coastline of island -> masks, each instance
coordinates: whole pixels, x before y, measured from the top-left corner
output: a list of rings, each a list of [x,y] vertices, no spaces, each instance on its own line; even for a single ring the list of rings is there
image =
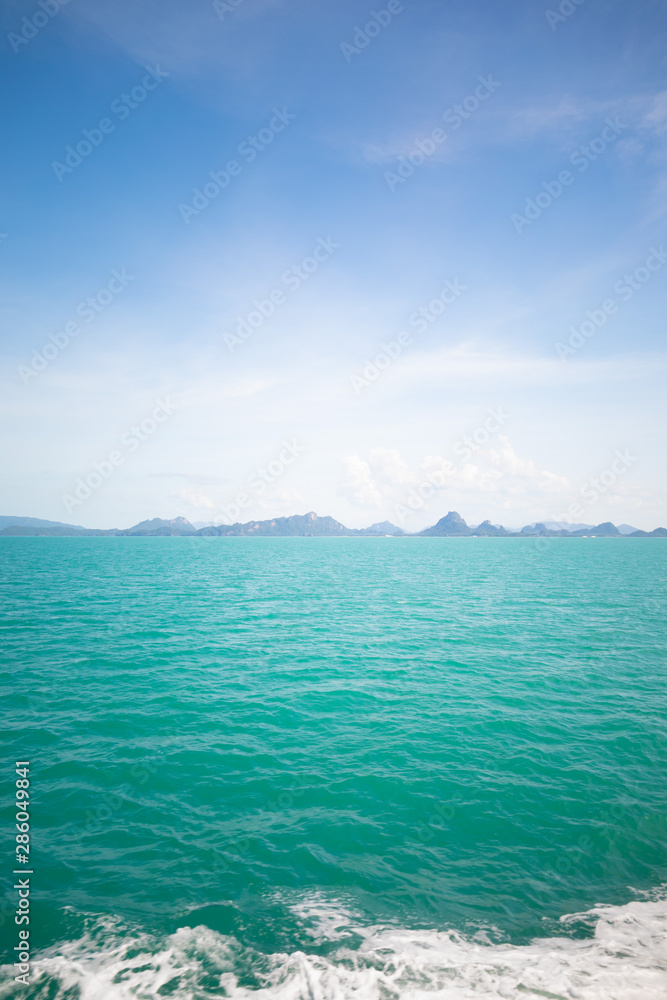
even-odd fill
[[[667,537],[667,528],[659,527],[649,532],[626,525],[617,526],[610,522],[603,522],[595,526],[576,526],[571,530],[558,526],[561,522],[533,522],[515,532],[486,519],[476,526],[470,526],[456,511],[450,511],[433,525],[416,532],[408,532],[388,521],[382,521],[361,529],[350,529],[329,515],[321,517],[312,511],[305,514],[229,524],[207,524],[198,528],[184,517],[176,517],[171,519],[155,518],[143,521],[127,529],[95,529],[27,517],[0,516],[0,537],[165,537],[169,536],[192,537],[480,537],[558,537],[563,538],[586,537],[624,538],[637,537],[645,538]]]

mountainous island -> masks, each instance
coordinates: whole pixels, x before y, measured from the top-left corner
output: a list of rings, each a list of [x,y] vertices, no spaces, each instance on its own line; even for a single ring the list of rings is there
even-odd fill
[[[87,529],[79,526],[27,517],[0,516],[0,536],[175,536],[350,537],[354,536],[381,537],[647,537],[667,537],[667,529],[660,527],[650,532],[636,529],[629,525],[616,526],[610,522],[604,522],[595,526],[582,524],[571,525],[569,530],[556,522],[537,522],[525,526],[519,531],[511,531],[485,520],[476,526],[469,526],[457,512],[451,511],[432,526],[417,532],[407,532],[388,521],[379,522],[363,529],[351,529],[329,516],[319,517],[315,512],[244,523],[206,525],[198,528],[182,516],[169,519],[155,518],[143,521],[127,529]]]

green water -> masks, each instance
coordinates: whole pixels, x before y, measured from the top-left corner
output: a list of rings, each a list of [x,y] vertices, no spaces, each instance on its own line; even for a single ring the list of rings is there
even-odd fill
[[[357,953],[370,927],[413,936],[455,931],[465,941],[504,942],[519,955],[533,938],[591,939],[590,919],[558,920],[601,904],[623,908],[634,899],[650,900],[667,879],[666,542],[640,539],[7,538],[0,543],[2,583],[4,788],[13,794],[14,760],[31,760],[31,944],[47,963],[26,996],[77,996],[82,985],[71,970],[78,954],[102,970],[139,936],[149,955],[178,940],[192,967],[162,982],[157,971],[121,976],[93,996],[309,995],[288,972],[269,982],[277,955],[301,955],[331,975],[348,975],[340,947]],[[16,939],[11,855],[6,867],[2,933],[7,963]],[[318,979],[309,996],[421,996],[408,985],[337,993]],[[11,850],[13,799],[4,797],[2,837]],[[57,954],[71,956],[68,973],[47,964]]]

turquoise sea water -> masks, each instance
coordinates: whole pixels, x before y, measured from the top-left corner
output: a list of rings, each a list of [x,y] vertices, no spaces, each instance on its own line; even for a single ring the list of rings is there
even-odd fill
[[[622,1000],[667,997],[667,854],[667,572],[667,542],[642,539],[7,538],[0,542],[2,581],[4,788],[13,794],[14,760],[31,760],[31,943],[35,952],[32,986],[15,985],[9,965],[1,995],[58,998],[197,997],[364,998],[557,996]],[[9,854],[1,929],[6,963],[17,940]],[[14,832],[13,799],[4,797],[1,834],[10,850]]]

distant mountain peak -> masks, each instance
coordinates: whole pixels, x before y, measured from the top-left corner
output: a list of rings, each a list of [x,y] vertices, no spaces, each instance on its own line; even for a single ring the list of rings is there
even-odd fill
[[[424,530],[418,534],[425,536],[469,535],[472,533],[464,519],[456,511],[451,511],[431,527]]]
[[[494,525],[487,519],[482,522],[474,529],[472,529],[472,533],[476,535],[489,536],[491,537],[504,536],[508,534],[507,530],[502,526],[498,525]]]
[[[391,535],[404,534],[405,532],[401,528],[396,526],[392,522],[385,520],[386,521],[377,522],[362,530],[362,534],[379,535]]]
[[[12,516],[4,515],[0,517],[0,530],[12,526],[42,528],[53,527],[70,528],[82,531],[85,530],[82,526],[72,525],[63,522],[30,517]]]
[[[165,519],[156,517],[151,519],[142,521],[128,529],[129,534],[147,534],[151,533],[168,534],[172,531],[176,533],[196,533],[196,529],[188,520],[181,516],[170,519]]]
[[[614,536],[619,536],[621,533],[617,527],[611,522],[603,522],[590,529],[585,529],[575,532],[571,532],[571,534],[576,535]]]
[[[667,538],[667,529],[660,527],[651,531],[637,530],[626,524],[616,526],[608,521],[597,525],[575,524],[549,521],[532,523],[519,530],[507,529],[486,519],[474,527],[469,526],[457,511],[450,511],[435,524],[419,532],[406,532],[389,521],[376,522],[368,528],[351,529],[330,516],[319,517],[313,510],[304,514],[278,517],[265,520],[231,524],[216,524],[208,521],[198,528],[182,516],[166,519],[157,517],[142,521],[128,529],[91,529],[27,517],[0,516],[0,535],[7,536],[183,536],[206,535],[237,536],[278,536],[325,537],[364,536],[371,537],[416,535],[426,537],[528,537],[532,536],[561,537],[644,537]]]
[[[300,536],[332,536],[353,535],[357,533],[342,524],[330,516],[319,517],[315,512],[311,511],[303,515],[294,515],[287,517],[281,517],[259,521],[251,521],[243,523],[237,522],[231,525],[214,525],[200,530],[197,534],[204,535],[237,536],[241,535]]]

